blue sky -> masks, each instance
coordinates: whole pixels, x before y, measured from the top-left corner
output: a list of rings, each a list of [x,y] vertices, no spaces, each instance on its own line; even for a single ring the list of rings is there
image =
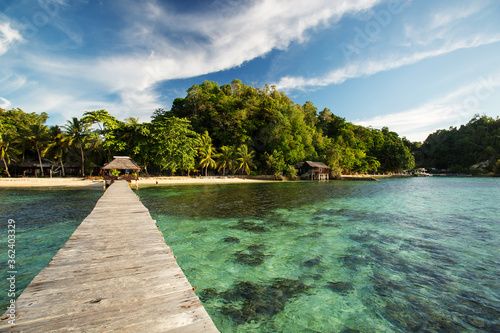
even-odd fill
[[[253,1],[233,0],[183,1],[123,0],[2,0],[0,4],[0,108],[18,107],[27,112],[48,112],[50,124],[63,124],[73,116],[79,117],[87,110],[105,109],[120,119],[135,116],[146,122],[156,108],[170,109],[173,98],[184,97],[189,87],[209,79],[223,85],[237,78],[250,85],[262,87],[267,83],[285,92],[297,103],[313,102],[319,111],[325,108],[353,123],[379,128],[386,126],[413,141],[422,141],[435,130],[466,123],[477,113],[497,117],[500,112],[500,0],[301,0],[263,0]]]

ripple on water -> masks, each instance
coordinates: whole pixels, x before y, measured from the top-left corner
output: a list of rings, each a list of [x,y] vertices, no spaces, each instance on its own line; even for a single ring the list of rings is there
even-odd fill
[[[302,182],[220,187],[216,189],[191,187],[175,188],[176,196],[167,195],[162,200],[161,191],[169,192],[168,188],[157,188],[154,195],[146,189],[138,193],[160,225],[168,243],[180,258],[180,264],[192,284],[198,286],[197,292],[220,331],[257,332],[327,332],[365,332],[369,331],[392,332],[500,332],[498,280],[500,263],[498,258],[499,220],[496,198],[500,197],[500,180],[454,179],[415,179],[383,180],[375,184],[358,182]],[[481,197],[473,203],[463,198]],[[197,211],[193,213],[192,204],[196,200]],[[202,234],[191,234],[197,230],[203,230]]]

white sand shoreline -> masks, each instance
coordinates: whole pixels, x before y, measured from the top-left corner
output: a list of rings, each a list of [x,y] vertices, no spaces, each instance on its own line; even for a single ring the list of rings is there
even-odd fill
[[[103,186],[103,180],[91,180],[77,177],[73,178],[0,178],[0,188],[23,187],[68,187]],[[140,178],[138,181],[139,188],[142,185],[155,185],[158,181],[158,185],[181,184],[216,184],[269,182],[268,180],[246,179],[240,178],[218,177],[199,178],[183,177],[150,177],[148,178]],[[131,183],[135,185],[136,180]]]

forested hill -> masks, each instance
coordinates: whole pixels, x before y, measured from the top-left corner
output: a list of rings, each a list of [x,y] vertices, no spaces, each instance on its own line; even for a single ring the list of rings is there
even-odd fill
[[[498,175],[500,172],[500,118],[494,119],[490,117],[477,115],[465,125],[460,126],[460,128],[450,127],[449,130],[440,130],[429,135],[420,148],[414,150],[416,161],[418,166],[431,167],[440,170],[469,173],[473,165],[478,169],[483,169],[487,171],[495,171]]]
[[[245,144],[256,153],[255,157],[258,170],[263,173],[278,173],[289,169],[298,162],[307,160],[322,161],[329,165],[337,173],[363,172],[380,170],[392,172],[414,168],[414,158],[410,151],[411,143],[386,127],[380,130],[355,125],[335,115],[328,108],[320,111],[310,102],[300,105],[295,103],[282,92],[266,85],[265,89],[259,89],[243,84],[237,79],[230,84],[220,86],[215,82],[204,81],[202,85],[193,85],[187,92],[187,97],[175,99],[170,111],[156,110],[152,118],[153,122],[170,117],[184,118],[189,120],[195,132],[200,133],[207,131],[217,149],[224,147],[234,149]]]
[[[191,87],[184,98],[177,98],[168,112],[160,108],[154,112],[150,122],[141,122],[137,119],[129,118],[124,121],[119,120],[105,110],[87,111],[81,117],[70,120],[63,126],[46,127],[47,114],[26,113],[19,109],[6,110],[0,109],[0,147],[2,151],[2,170],[6,175],[10,164],[24,159],[39,160],[44,157],[56,162],[64,172],[64,164],[79,163],[83,165],[87,175],[93,164],[102,166],[115,155],[128,155],[150,171],[162,171],[171,174],[187,174],[197,170],[204,173],[231,172],[266,174],[294,174],[296,163],[307,160],[324,162],[331,167],[333,174],[375,171],[394,172],[414,168],[413,144],[387,128],[379,130],[355,125],[325,109],[320,111],[310,102],[300,105],[293,102],[288,96],[272,87],[260,89],[246,85],[235,79],[231,84],[220,85],[207,81]]]

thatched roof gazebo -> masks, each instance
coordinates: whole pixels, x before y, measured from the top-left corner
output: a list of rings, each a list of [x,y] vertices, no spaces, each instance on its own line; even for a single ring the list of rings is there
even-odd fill
[[[135,171],[135,172],[137,176],[133,178],[138,180],[138,174],[141,169],[141,167],[136,164],[130,157],[126,156],[114,156],[113,160],[102,167],[101,170],[119,170],[124,172],[129,171]]]

